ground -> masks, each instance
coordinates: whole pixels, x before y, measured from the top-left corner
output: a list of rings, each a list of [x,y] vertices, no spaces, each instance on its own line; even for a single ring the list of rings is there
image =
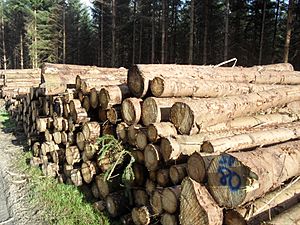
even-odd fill
[[[41,224],[38,218],[40,218],[40,211],[32,202],[30,196],[28,179],[18,166],[18,162],[23,155],[25,150],[22,144],[24,140],[21,133],[11,132],[15,130],[10,127],[7,118],[3,117],[3,100],[0,100],[0,113],[2,113],[2,118],[0,114],[0,225],[23,224],[21,225]]]

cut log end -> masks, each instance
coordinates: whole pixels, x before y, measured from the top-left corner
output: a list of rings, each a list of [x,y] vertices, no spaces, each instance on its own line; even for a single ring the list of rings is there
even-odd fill
[[[134,208],[132,211],[132,217],[134,224],[139,225],[146,225],[150,224],[150,214],[148,208],[145,206],[138,208]]]
[[[147,136],[145,133],[146,132],[144,132],[140,130],[140,131],[137,132],[136,137],[136,147],[141,150],[144,150],[148,143]]]
[[[149,85],[148,81],[143,78],[139,71],[137,66],[135,64],[133,67],[129,69],[128,74],[127,83],[129,87],[129,88],[133,95],[139,98],[143,97],[147,92],[148,90],[148,85]]]
[[[172,122],[175,126],[179,132],[179,133],[184,134],[190,134],[190,131],[191,133],[193,127],[194,115],[192,111],[188,105],[184,103],[177,102],[172,106],[171,111],[170,118]]]
[[[258,187],[255,187],[257,176],[247,167],[233,156],[227,154],[223,154],[214,158],[210,164],[207,172],[208,180],[208,184],[210,192],[219,205],[229,208],[233,208],[238,206],[242,204],[249,190],[253,190]]]
[[[179,165],[174,165],[170,167],[170,172],[169,170],[170,178],[171,180],[174,185],[179,184],[181,183],[183,179],[187,176],[187,164],[177,164]]]
[[[181,199],[180,206],[180,224],[215,225],[221,225],[223,221],[223,216],[222,209],[216,204],[211,196],[205,187],[189,178],[186,178],[182,183]]]
[[[206,174],[206,170],[205,163],[202,157],[199,153],[193,153],[188,160],[187,165],[188,174],[191,178],[200,183],[202,183],[204,179]]]
[[[177,158],[178,154],[180,154],[180,147],[179,145],[174,139],[170,138],[162,138],[161,140],[160,149],[162,149],[162,156],[165,162],[166,162],[172,159],[173,157]]]
[[[156,189],[158,190],[154,191],[153,195],[152,195],[150,200],[152,208],[153,211],[155,215],[159,215],[163,212],[162,203],[162,194],[160,189]]]
[[[161,121],[161,113],[160,109],[155,100],[155,98],[149,97],[143,102],[142,109],[142,120],[144,125],[147,126],[153,123],[156,123]]]
[[[247,225],[247,223],[245,219],[241,216],[242,215],[238,213],[234,210],[229,210],[224,213],[224,225],[237,225],[235,224],[242,225]]]
[[[148,170],[156,170],[158,168],[160,159],[161,158],[160,153],[159,147],[152,144],[148,144],[145,149],[144,152],[145,160],[145,164]]]
[[[110,95],[107,89],[103,88],[102,88],[99,93],[99,100],[101,107],[101,108],[106,109],[108,109],[110,100],[110,98],[111,100]]]
[[[164,84],[164,79],[160,77],[155,77],[151,82],[150,87],[152,94],[156,97],[162,97],[162,95],[164,90],[165,82]]]
[[[178,224],[178,220],[176,216],[168,213],[164,213],[161,217],[160,221],[162,225],[176,225]]]
[[[141,103],[140,105],[141,100],[140,99],[132,98],[128,98],[124,100],[122,104],[121,109],[122,116],[125,122],[130,125],[138,123],[141,117],[141,111],[142,113],[141,107]]]
[[[178,207],[180,194],[181,190],[180,185],[172,187],[168,188],[165,188],[162,193],[162,206],[165,211],[171,214],[175,213],[177,211]]]
[[[212,144],[208,141],[207,141],[203,142],[203,143],[201,147],[201,151],[204,152],[209,153],[213,153],[214,152],[214,148]]]

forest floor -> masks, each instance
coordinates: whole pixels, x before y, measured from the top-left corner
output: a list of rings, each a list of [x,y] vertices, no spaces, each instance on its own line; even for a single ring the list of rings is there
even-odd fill
[[[14,132],[14,125],[9,120],[5,112],[3,100],[0,100],[0,225],[27,224],[42,224],[40,218],[40,210],[30,200],[29,184],[28,177],[23,173],[19,163],[24,153],[24,148],[22,144],[25,139],[21,132],[18,133]]]

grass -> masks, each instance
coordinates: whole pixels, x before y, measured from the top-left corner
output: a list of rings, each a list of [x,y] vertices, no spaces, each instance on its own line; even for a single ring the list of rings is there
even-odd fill
[[[18,160],[16,160],[17,166],[21,171],[29,177],[30,200],[32,205],[37,205],[42,212],[42,219],[46,224],[69,225],[84,225],[89,224],[94,225],[111,225],[108,217],[95,211],[91,204],[86,201],[83,193],[79,191],[76,186],[58,183],[55,179],[46,177],[45,178],[39,168],[31,167],[28,163],[32,156],[32,152],[24,152]],[[16,124],[9,119],[9,115],[6,111],[0,110],[0,127],[7,128],[13,128]]]

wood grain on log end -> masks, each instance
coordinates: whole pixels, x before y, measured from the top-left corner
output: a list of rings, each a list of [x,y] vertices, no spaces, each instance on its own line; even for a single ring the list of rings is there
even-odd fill
[[[150,224],[150,213],[147,207],[145,206],[137,208],[133,208],[132,212],[132,216],[134,224],[137,225],[146,225]]]
[[[129,88],[133,95],[139,98],[143,97],[147,92],[148,90],[149,85],[149,81],[146,79],[144,79],[137,66],[135,65],[131,67],[128,72],[127,83]]]
[[[193,153],[189,158],[187,164],[187,169],[189,177],[198,182],[201,183],[203,182],[206,175],[206,170],[205,163],[202,156],[198,153]]]
[[[159,166],[160,162],[162,158],[159,146],[154,145],[152,144],[148,144],[145,149],[144,152],[145,160],[145,164],[147,168],[149,171],[154,170],[156,170]]]
[[[122,102],[121,111],[123,119],[126,123],[130,125],[138,123],[140,120],[142,111],[141,106],[142,99],[132,98],[127,98]]]
[[[179,132],[179,133],[184,134],[190,134],[190,133],[192,130],[194,122],[194,115],[192,111],[188,105],[184,103],[178,102],[172,106],[170,114],[170,118],[172,122],[175,126]]]
[[[165,83],[163,78],[159,77],[155,77],[150,83],[150,87],[152,94],[156,97],[161,97],[162,93],[163,95]]]
[[[175,213],[177,211],[179,203],[179,200],[181,192],[181,187],[180,185],[172,187],[166,188],[165,188],[162,193],[162,206],[165,211],[171,214]]]

